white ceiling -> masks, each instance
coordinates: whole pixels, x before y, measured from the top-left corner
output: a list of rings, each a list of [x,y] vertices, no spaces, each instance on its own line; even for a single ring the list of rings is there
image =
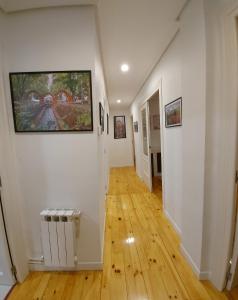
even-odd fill
[[[10,12],[28,9],[48,7],[78,5],[87,5],[94,4],[98,5],[100,33],[102,45],[102,49],[109,101],[111,106],[128,106],[134,99],[148,75],[158,60],[176,32],[178,26],[175,20],[186,0],[0,0],[0,7],[6,12]],[[130,66],[130,71],[125,74],[120,71],[120,65],[127,62]],[[120,104],[115,103],[117,99],[122,99]]]
[[[108,91],[109,100],[111,106],[128,105],[132,102],[145,80],[176,32],[178,26],[175,21],[177,16],[186,1],[183,0],[99,0],[98,6],[99,10],[100,28],[103,54]],[[130,64],[130,72],[123,74],[120,70],[120,65],[124,62]],[[122,99],[122,104],[115,104],[117,99]]]

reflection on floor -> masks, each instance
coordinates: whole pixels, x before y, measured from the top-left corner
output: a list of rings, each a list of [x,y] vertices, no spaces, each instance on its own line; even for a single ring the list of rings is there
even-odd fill
[[[4,300],[11,289],[12,288],[11,286],[1,285],[0,286],[0,300]]]
[[[119,168],[111,170],[109,193],[107,199],[107,213],[105,234],[104,267],[102,272],[80,272],[74,273],[64,272],[37,272],[32,272],[22,285],[17,285],[8,299],[12,300],[17,299],[21,300],[34,299],[62,299],[116,300],[132,299],[137,300],[142,299],[167,300],[171,299],[206,300],[233,299],[230,295],[226,295],[217,291],[207,282],[199,282],[180,253],[179,247],[180,241],[178,236],[165,216],[163,212],[161,201],[161,188],[158,186],[154,193],[149,193],[146,187],[136,175],[133,168]]]

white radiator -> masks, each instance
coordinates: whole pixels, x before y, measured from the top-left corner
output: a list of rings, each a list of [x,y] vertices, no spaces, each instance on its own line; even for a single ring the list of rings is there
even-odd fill
[[[51,267],[74,267],[77,261],[76,250],[76,241],[78,226],[76,225],[79,221],[80,211],[68,209],[64,210],[56,210],[48,209],[41,212],[41,235],[43,251],[44,259],[44,265]]]

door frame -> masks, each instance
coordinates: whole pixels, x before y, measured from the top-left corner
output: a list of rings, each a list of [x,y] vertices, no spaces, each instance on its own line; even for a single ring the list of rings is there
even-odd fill
[[[161,76],[156,86],[156,87],[149,97],[148,97],[142,102],[140,108],[144,103],[148,102],[157,92],[159,95],[159,101],[160,121],[160,128],[161,156],[162,184],[162,196],[163,202],[162,200],[163,209],[165,208],[166,198],[166,187],[165,168],[165,163],[164,156],[165,158],[164,151],[164,131],[165,129],[164,124],[164,119],[165,115],[164,114],[163,101],[162,78]],[[141,124],[141,115],[139,112],[139,117],[140,127],[142,131]]]
[[[152,192],[152,183],[151,164],[151,160],[150,141],[150,123],[149,116],[150,118],[149,109],[149,100],[146,100],[140,107],[140,112],[141,138],[141,145],[142,145],[140,154],[143,163],[143,161],[145,159],[142,157],[147,156],[144,153],[143,129],[142,116],[142,112],[145,108],[146,112],[146,122],[147,140],[147,148],[148,166],[148,178],[149,180],[148,185],[146,184],[150,192]],[[143,168],[143,164],[142,162],[142,172],[144,172]],[[142,177],[144,181],[143,174],[142,176]]]

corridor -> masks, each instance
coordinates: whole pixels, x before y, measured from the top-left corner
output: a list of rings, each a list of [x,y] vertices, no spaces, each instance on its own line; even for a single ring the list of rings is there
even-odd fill
[[[154,193],[149,193],[131,166],[126,168],[111,168],[109,192],[107,198],[107,209],[103,272],[98,271],[64,272],[32,272],[23,284],[16,286],[9,298],[10,300],[47,299],[60,299],[64,300],[83,299],[122,300],[127,299],[142,300],[149,299],[160,300],[175,299],[204,300],[235,299],[235,290],[233,296],[215,291],[208,282],[199,282],[180,253],[178,236],[163,213],[162,206],[162,194],[161,187],[157,186]]]

